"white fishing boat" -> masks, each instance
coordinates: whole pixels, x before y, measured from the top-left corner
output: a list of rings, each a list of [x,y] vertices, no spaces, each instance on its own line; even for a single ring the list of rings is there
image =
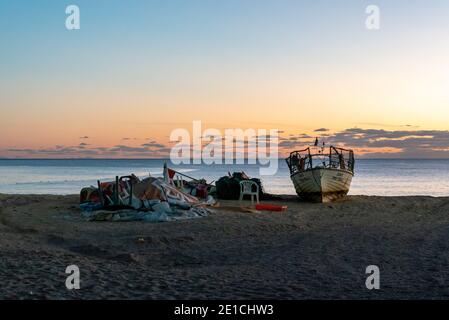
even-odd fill
[[[286,160],[288,165],[293,183],[297,193],[300,198],[308,201],[319,202],[329,202],[347,196],[354,173],[354,154],[352,150],[338,148],[331,146],[327,154],[327,148],[312,148],[292,152]]]

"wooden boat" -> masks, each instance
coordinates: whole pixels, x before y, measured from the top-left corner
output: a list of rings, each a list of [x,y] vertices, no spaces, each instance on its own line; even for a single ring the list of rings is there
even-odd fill
[[[354,154],[352,150],[338,148],[331,146],[326,153],[324,148],[315,148],[315,152],[309,148],[302,150],[292,152],[286,160],[288,165],[293,183],[297,193],[300,198],[307,201],[320,202],[329,202],[347,196],[354,173]]]

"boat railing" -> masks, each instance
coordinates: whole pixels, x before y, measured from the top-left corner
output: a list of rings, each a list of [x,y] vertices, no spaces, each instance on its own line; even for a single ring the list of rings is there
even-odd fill
[[[352,150],[342,148],[338,148],[331,146],[328,152],[324,152],[324,148],[318,149],[318,152],[312,152],[310,148],[292,152],[286,160],[288,166],[291,174],[301,171],[316,168],[332,168],[351,171],[352,173],[354,170],[354,154]]]

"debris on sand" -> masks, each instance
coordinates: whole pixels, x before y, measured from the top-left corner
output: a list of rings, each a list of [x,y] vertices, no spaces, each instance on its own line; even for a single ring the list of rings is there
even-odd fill
[[[80,193],[80,206],[83,212],[83,216],[92,221],[137,221],[158,222],[180,220],[197,218],[207,216],[210,212],[204,207],[216,204],[213,196],[207,195],[207,189],[200,183],[196,184],[201,192],[202,200],[191,194],[186,193],[184,189],[185,184],[177,186],[173,179],[169,179],[170,174],[164,174],[164,178],[148,177],[142,180],[133,174],[129,176],[116,177],[115,181],[105,182],[98,181],[97,189],[93,186],[82,189]],[[168,173],[168,169],[165,165],[163,173]]]

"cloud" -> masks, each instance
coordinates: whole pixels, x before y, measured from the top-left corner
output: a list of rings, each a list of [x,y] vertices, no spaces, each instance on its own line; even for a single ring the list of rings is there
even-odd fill
[[[54,147],[36,148],[37,149],[29,148],[10,148],[3,150],[14,155],[21,155],[31,157],[60,157],[64,158],[71,157],[75,158],[78,157],[144,157],[164,157],[168,155],[171,150],[163,144],[155,142],[156,143],[145,144],[141,146],[130,146],[122,144],[116,145],[112,147],[92,146],[86,143],[80,143],[79,145],[73,146],[55,145]]]
[[[313,142],[315,138],[310,136],[310,135],[302,133],[303,134],[293,135],[291,134],[287,137],[280,137],[279,140],[280,141],[279,146],[280,148],[293,149],[297,149],[295,148],[301,149],[309,145]]]
[[[396,130],[374,129],[349,128],[344,130],[333,133],[329,132],[321,136],[320,140],[326,142],[327,145],[334,145],[354,149],[358,156],[372,157],[421,158],[449,158],[449,130]],[[279,138],[280,153],[304,148],[312,145],[315,138],[306,134],[290,135]]]
[[[330,130],[326,128],[320,128],[313,131],[316,132],[327,132]]]
[[[99,152],[93,149],[86,149],[82,146],[69,147],[61,146],[56,146],[53,148],[44,148],[36,149],[24,148],[26,149],[12,148],[6,149],[6,151],[18,154],[23,154],[33,156],[62,156],[60,155],[69,156],[78,156],[95,155]]]
[[[154,141],[152,141],[149,143],[142,144],[142,147],[151,148],[162,148],[167,147],[164,144],[158,143]]]
[[[370,126],[386,128],[398,128],[402,127],[413,128],[419,128],[419,126],[415,125],[407,124],[403,124],[399,125],[382,123],[370,122],[361,122],[363,123],[358,123],[359,125],[366,126]]]
[[[149,150],[145,147],[135,147],[123,145],[117,145],[109,149],[110,152],[119,152],[123,153],[132,152],[145,152]]]
[[[88,139],[91,137],[87,136],[81,136],[83,137],[79,137],[79,139]]]
[[[124,137],[120,140],[125,141],[129,141],[133,140],[136,141],[140,139],[138,138]]]
[[[299,142],[295,140],[284,140],[279,143],[279,147],[284,148],[289,148],[287,149],[295,148],[300,146],[300,142]]]
[[[375,157],[402,157],[425,158],[449,158],[449,130],[396,130],[349,128],[334,133],[328,132],[326,138],[321,138],[326,144],[350,148],[355,150],[358,156]],[[146,143],[135,146],[122,143],[111,147],[95,146],[82,142],[78,145],[72,146],[58,145],[42,148],[12,148],[0,150],[7,155],[30,157],[74,157],[102,157],[106,158],[123,157],[167,157],[170,153],[172,144],[167,145],[153,140]],[[315,138],[305,133],[283,136],[279,137],[279,148],[281,153],[303,148],[312,145]],[[234,139],[233,143],[241,142],[243,147],[248,147],[248,141],[238,141]],[[234,145],[233,150],[238,148]],[[266,138],[261,136],[261,140]]]
[[[295,134],[297,135],[291,134],[287,137],[279,137],[279,140],[282,141],[288,141],[286,140],[293,141],[303,141],[311,139],[315,139],[315,138],[307,134],[301,133],[303,134]]]
[[[398,154],[417,157],[440,156],[449,156],[449,131],[445,130],[396,130],[370,129],[350,128],[340,132],[334,133],[327,138],[327,142],[333,144],[342,144],[348,147],[357,148],[363,148],[375,151],[379,149],[396,149]]]

